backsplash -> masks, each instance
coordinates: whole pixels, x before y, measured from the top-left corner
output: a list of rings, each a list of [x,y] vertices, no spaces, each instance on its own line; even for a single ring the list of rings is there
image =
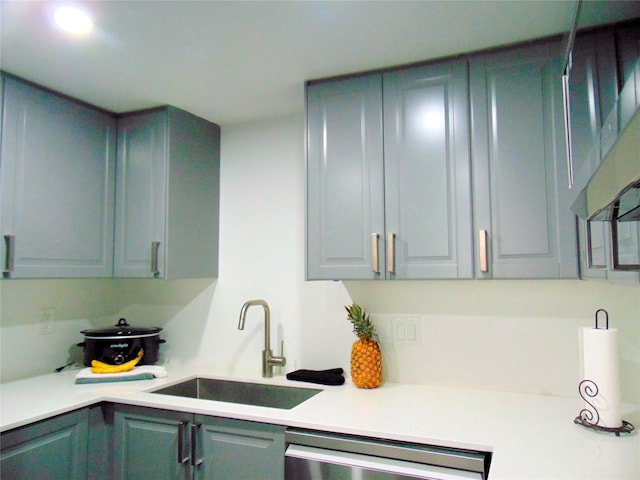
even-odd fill
[[[161,359],[171,362],[191,362],[229,373],[259,371],[263,337],[261,309],[250,309],[244,331],[236,330],[241,304],[252,298],[266,298],[272,310],[272,348],[278,354],[283,340],[288,371],[300,368],[322,369],[340,366],[348,370],[351,345],[355,339],[343,307],[354,300],[368,309],[380,331],[386,380],[575,396],[579,372],[578,327],[591,325],[596,308],[608,309],[612,326],[620,329],[621,380],[624,401],[640,402],[640,288],[574,280],[556,281],[504,281],[304,282],[304,172],[302,115],[293,115],[248,124],[223,127],[222,148],[220,236],[220,274],[218,279],[173,281],[147,280],[0,280],[0,358],[2,382],[49,372],[69,359],[69,348],[82,340],[79,329],[113,324],[122,315],[133,325],[160,326],[167,341],[161,348]],[[40,334],[37,327],[41,307],[56,307],[56,327],[52,335]],[[416,341],[399,339],[393,328],[407,319],[420,327]],[[29,352],[29,362],[16,360]]]

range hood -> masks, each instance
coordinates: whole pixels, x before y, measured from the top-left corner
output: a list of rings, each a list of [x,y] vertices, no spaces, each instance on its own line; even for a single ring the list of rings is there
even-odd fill
[[[591,220],[624,222],[626,221],[640,221],[640,109],[637,109],[634,115],[587,185],[574,202],[572,209],[580,218]]]

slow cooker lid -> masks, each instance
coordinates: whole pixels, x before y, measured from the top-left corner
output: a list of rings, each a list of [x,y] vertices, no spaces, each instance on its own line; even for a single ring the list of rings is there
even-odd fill
[[[99,329],[89,329],[81,331],[86,337],[95,337],[99,338],[108,337],[121,337],[144,336],[149,336],[158,334],[163,329],[159,327],[131,327],[124,318],[121,318],[114,327]]]

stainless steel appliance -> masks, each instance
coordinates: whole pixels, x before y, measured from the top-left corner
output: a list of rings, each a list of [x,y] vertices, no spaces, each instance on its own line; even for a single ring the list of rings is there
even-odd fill
[[[286,431],[285,480],[393,480],[416,479],[449,480],[483,480],[487,478],[491,456],[490,452],[480,452],[437,447],[411,443],[374,439],[356,436],[332,434],[305,430],[290,429]]]

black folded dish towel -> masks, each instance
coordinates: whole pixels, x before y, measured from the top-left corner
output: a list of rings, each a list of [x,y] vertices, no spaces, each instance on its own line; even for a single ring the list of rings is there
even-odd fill
[[[344,384],[345,380],[343,376],[343,368],[333,368],[335,369],[321,370],[322,371],[302,369],[291,372],[286,375],[286,379],[326,385],[340,385]]]

